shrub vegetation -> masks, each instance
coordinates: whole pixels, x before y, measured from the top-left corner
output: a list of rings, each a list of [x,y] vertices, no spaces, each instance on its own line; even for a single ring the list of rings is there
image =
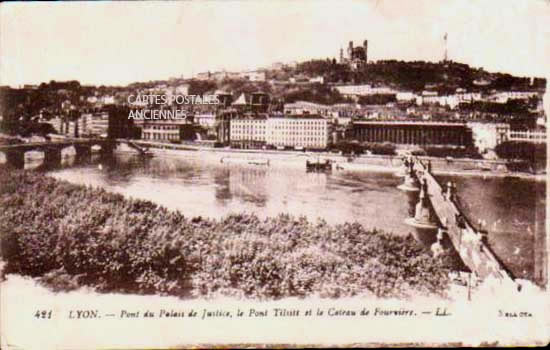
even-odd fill
[[[357,223],[330,225],[323,221],[309,222],[306,218],[287,215],[261,219],[254,215],[236,214],[217,220],[199,217],[187,218],[177,211],[171,211],[147,201],[130,199],[98,189],[67,183],[34,172],[0,170],[0,233],[1,255],[6,264],[4,272],[33,276],[58,289],[90,286],[100,291],[167,294],[181,296],[208,297],[222,295],[266,299],[294,296],[302,297],[316,295],[327,297],[366,295],[406,297],[411,294],[444,294],[449,282],[447,264],[441,259],[435,259],[410,237],[395,236],[375,230],[367,230]]]

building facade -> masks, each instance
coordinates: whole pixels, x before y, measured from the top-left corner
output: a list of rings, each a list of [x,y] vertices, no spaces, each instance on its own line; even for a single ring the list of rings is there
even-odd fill
[[[283,109],[285,115],[293,115],[306,114],[327,116],[330,115],[331,110],[331,106],[327,106],[322,104],[304,101],[297,101],[293,103],[285,103]]]
[[[109,126],[109,114],[106,112],[100,112],[98,113],[88,113],[82,114],[78,121],[78,128],[80,136],[92,136],[90,137],[98,136],[107,135]]]
[[[309,149],[324,149],[327,147],[329,134],[329,127],[327,119],[317,116],[278,116],[272,117],[267,120],[266,144],[278,147],[289,147]]]
[[[181,135],[181,128],[185,125],[189,123],[184,120],[159,120],[155,121],[147,121],[143,123],[142,128],[142,139],[148,141],[171,142],[179,142],[182,140]]]
[[[395,144],[412,145],[456,146],[470,146],[472,143],[472,133],[465,123],[427,122],[417,122],[401,121],[397,122],[389,121],[358,121],[353,123],[351,128],[352,138],[362,142],[390,142]]]
[[[260,148],[266,144],[267,116],[242,117],[238,117],[231,120],[230,125],[230,141],[231,147],[240,148]]]
[[[196,124],[203,127],[208,128],[214,127],[216,123],[216,115],[213,113],[201,113],[199,114],[195,114],[193,118],[195,124]]]
[[[352,68],[356,69],[367,63],[368,59],[368,41],[364,39],[363,46],[358,46],[354,47],[353,41],[350,41],[347,48],[347,57],[344,57],[344,51],[342,48],[340,51],[340,64],[347,64]]]
[[[473,122],[469,122],[468,125],[472,131],[472,135],[474,144],[481,153],[487,150],[493,150],[499,144],[507,140],[510,129],[510,125],[506,123],[489,123]]]
[[[396,94],[396,91],[388,87],[374,87],[368,84],[363,84],[361,85],[343,85],[335,86],[335,89],[341,94],[345,96],[364,96],[382,94],[384,95],[389,94]]]

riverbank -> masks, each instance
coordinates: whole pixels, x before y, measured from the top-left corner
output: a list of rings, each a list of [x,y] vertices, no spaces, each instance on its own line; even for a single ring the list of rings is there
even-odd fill
[[[411,294],[444,295],[449,285],[450,264],[444,259],[435,259],[411,237],[402,237],[366,229],[358,224],[329,225],[323,221],[310,222],[304,217],[296,218],[286,214],[260,220],[256,215],[236,214],[217,220],[199,217],[187,218],[177,211],[170,211],[149,201],[129,199],[105,191],[58,181],[35,172],[2,170],[0,174],[0,226],[2,257],[6,262],[5,272],[32,276],[54,289],[61,290],[89,286],[100,292],[127,292],[141,294],[167,294],[182,297],[203,297],[230,296],[257,299],[276,299],[286,297],[341,297],[352,296],[405,297]]]
[[[402,164],[402,156],[376,155],[363,155],[355,157],[350,161],[348,157],[336,153],[270,150],[244,149],[218,148],[139,141],[138,144],[151,147],[150,149],[154,154],[174,156],[181,155],[191,152],[199,152],[207,156],[222,158],[229,157],[253,159],[283,160],[293,162],[304,162],[303,167],[308,158],[318,158],[327,159],[334,163],[333,170],[376,172],[396,172]],[[451,159],[423,156],[418,157],[425,162],[431,162],[433,175],[446,175],[469,176],[488,178],[496,177],[501,178],[509,177],[534,180],[535,181],[546,181],[547,174],[534,174],[508,170],[506,166],[507,162],[501,160],[467,159]],[[116,151],[133,153],[136,151],[129,147],[122,146]]]

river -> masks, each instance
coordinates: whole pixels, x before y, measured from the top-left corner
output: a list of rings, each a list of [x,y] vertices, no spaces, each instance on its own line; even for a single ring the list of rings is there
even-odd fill
[[[270,166],[220,163],[221,155],[209,152],[182,151],[175,155],[163,155],[148,159],[144,159],[131,154],[117,153],[113,161],[100,166],[96,163],[74,166],[69,158],[60,169],[49,171],[50,176],[76,183],[98,187],[130,197],[149,200],[173,210],[178,210],[188,217],[201,216],[218,218],[235,212],[252,212],[261,217],[274,216],[280,213],[288,213],[298,216],[303,215],[312,220],[323,219],[332,224],[357,221],[368,228],[376,228],[399,235],[406,235],[414,230],[403,222],[411,209],[406,194],[396,188],[403,181],[391,172],[356,172],[308,173],[305,169],[305,158],[297,156],[275,157],[270,160]],[[460,204],[470,221],[485,220],[491,247],[515,277],[536,280],[542,259],[545,230],[546,183],[527,179],[465,176],[438,176],[441,182],[456,181]]]

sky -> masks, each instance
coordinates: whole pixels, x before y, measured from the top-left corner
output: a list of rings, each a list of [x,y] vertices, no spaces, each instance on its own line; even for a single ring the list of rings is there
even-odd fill
[[[494,72],[503,72],[521,76],[550,76],[550,0],[425,0],[406,1],[396,0],[320,0],[316,1],[266,0],[242,1],[66,2],[44,3],[0,3],[0,85],[35,84],[52,80],[78,80],[84,84],[124,85],[132,82],[164,79],[183,76],[187,78],[199,72],[220,70],[237,71],[268,66],[275,62],[303,61],[314,58],[338,57],[340,48],[345,48],[351,39],[356,44],[369,40],[369,60],[390,59],[440,61],[444,52],[444,34],[448,32],[448,54],[450,59]]]

